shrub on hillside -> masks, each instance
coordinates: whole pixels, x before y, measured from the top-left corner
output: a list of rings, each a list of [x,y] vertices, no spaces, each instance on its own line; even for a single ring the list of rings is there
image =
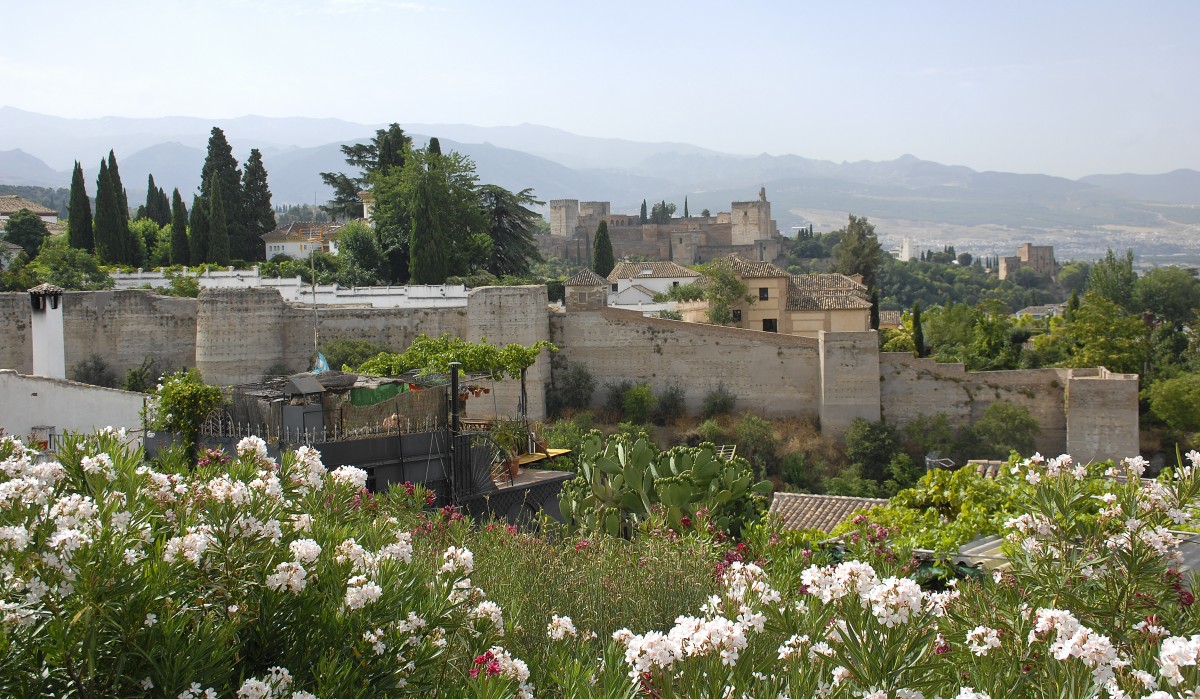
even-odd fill
[[[624,392],[621,405],[622,413],[628,421],[638,424],[648,424],[655,409],[655,398],[649,384],[638,384],[631,387]]]
[[[321,347],[321,353],[325,356],[330,368],[338,371],[344,366],[357,367],[381,353],[390,352],[389,348],[373,344],[367,341],[341,338],[325,341]]]
[[[100,354],[94,352],[85,359],[74,365],[69,373],[69,378],[75,381],[103,387],[116,388],[119,384],[119,379],[115,373]]]
[[[705,395],[702,405],[701,416],[706,419],[722,415],[732,414],[736,406],[736,398],[722,383],[718,383],[717,387]]]
[[[686,415],[686,391],[680,384],[668,384],[656,398],[654,413],[653,417],[655,424],[664,425]]]
[[[571,365],[557,377],[547,397],[547,408],[552,415],[560,415],[567,410],[584,410],[590,407],[593,394],[596,387],[596,382],[594,378],[584,365],[577,363]]]
[[[610,417],[620,418],[623,414],[625,393],[635,385],[631,380],[624,380],[617,382],[605,383],[605,394],[604,407]]]

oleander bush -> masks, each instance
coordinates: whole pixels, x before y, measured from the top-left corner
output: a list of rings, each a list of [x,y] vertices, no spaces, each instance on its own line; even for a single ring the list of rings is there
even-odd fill
[[[822,546],[820,532],[783,532],[773,519],[745,524],[737,541],[699,510],[685,523],[671,505],[697,483],[682,471],[664,482],[665,507],[650,506],[623,538],[550,526],[522,531],[499,522],[470,523],[452,508],[432,509],[430,493],[409,483],[378,495],[363,489],[367,473],[350,466],[328,472],[314,450],[303,448],[273,461],[258,438],[244,439],[234,455],[209,450],[192,462],[173,453],[149,464],[119,431],[106,430],[90,436],[68,435],[55,455],[38,454],[11,437],[0,439],[0,697],[160,697],[252,699],[362,697],[820,697],[883,699],[1194,697],[1200,682],[1200,633],[1189,578],[1180,572],[1181,527],[1189,527],[1200,492],[1200,454],[1194,453],[1154,481],[1141,481],[1145,463],[1135,458],[1114,466],[1035,457],[1010,463],[1012,509],[1002,525],[1006,566],[961,578],[929,577],[893,529],[862,515],[849,524],[838,547]],[[580,465],[610,474],[662,463],[626,441],[614,453],[591,443]],[[701,458],[698,452],[677,452],[674,459]]]

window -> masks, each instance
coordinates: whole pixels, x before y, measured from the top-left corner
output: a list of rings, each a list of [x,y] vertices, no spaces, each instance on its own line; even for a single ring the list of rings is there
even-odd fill
[[[741,309],[732,309],[732,318],[733,322],[742,322],[742,313]]]
[[[768,300],[769,296],[769,288],[765,287],[760,287],[758,291],[759,296],[759,300],[763,301]]]
[[[778,332],[777,327],[777,323],[776,319],[763,319],[763,325],[762,329],[766,332]]]
[[[612,285],[611,283],[611,292],[615,293],[616,292],[618,291],[618,285],[617,283],[613,283]]]
[[[681,282],[675,281],[672,282],[672,287],[679,287],[680,283]]]

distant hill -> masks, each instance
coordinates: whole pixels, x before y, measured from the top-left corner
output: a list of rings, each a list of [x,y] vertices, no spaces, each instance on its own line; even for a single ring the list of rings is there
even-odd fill
[[[1168,173],[1153,175],[1127,174],[1111,175],[1094,175],[1083,177],[1080,181],[1095,185],[1133,199],[1174,204],[1200,205],[1200,172],[1189,169],[1180,169]]]
[[[729,155],[683,143],[648,143],[582,136],[546,126],[479,127],[467,125],[402,124],[419,145],[432,136],[475,161],[480,179],[514,190],[529,188],[543,201],[559,198],[611,201],[616,212],[635,212],[642,201],[670,200],[681,208],[686,196],[691,212],[728,210],[730,201],[753,199],[764,185],[782,231],[803,221],[797,210],[849,212],[870,217],[963,226],[996,225],[1019,230],[1066,229],[1091,230],[1101,226],[1160,227],[1196,223],[1200,213],[1191,205],[1200,204],[1200,172],[1186,169],[1159,175],[1096,175],[1074,180],[1035,174],[985,172],[932,162],[909,154],[890,161],[831,162],[792,155]],[[196,188],[210,130],[215,124],[224,130],[240,163],[254,147],[262,149],[275,204],[323,203],[331,195],[318,176],[323,171],[347,171],[339,145],[366,141],[381,125],[359,124],[333,119],[246,117],[210,120],[193,117],[66,119],[0,106],[0,183],[67,187],[73,160],[84,162],[91,195],[100,158],[115,148],[132,207],[142,203],[148,173],[168,192],[177,186],[189,202]]]
[[[50,187],[63,186],[62,173],[56,172],[39,159],[19,149],[0,151],[0,184]],[[69,186],[70,173],[68,171],[66,182]]]

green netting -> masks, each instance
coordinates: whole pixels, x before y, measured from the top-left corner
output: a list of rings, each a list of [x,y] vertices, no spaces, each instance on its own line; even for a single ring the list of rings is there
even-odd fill
[[[368,386],[350,389],[350,404],[357,407],[367,407],[376,405],[394,397],[399,394],[408,390],[408,383],[391,383],[372,388]]]

